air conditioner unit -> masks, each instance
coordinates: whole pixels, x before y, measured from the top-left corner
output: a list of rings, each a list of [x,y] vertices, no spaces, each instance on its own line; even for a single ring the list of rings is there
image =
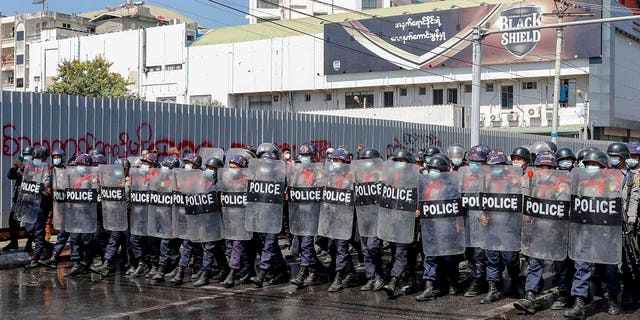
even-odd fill
[[[490,117],[491,122],[501,122],[502,120],[499,114],[492,114]]]
[[[507,121],[511,122],[515,122],[519,120],[519,114],[517,113],[511,113],[507,114]]]
[[[540,108],[538,107],[531,107],[526,110],[528,117],[531,118],[539,118],[541,117]]]

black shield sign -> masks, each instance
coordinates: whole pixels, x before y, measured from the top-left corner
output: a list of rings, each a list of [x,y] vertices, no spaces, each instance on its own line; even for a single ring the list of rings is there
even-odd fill
[[[502,30],[509,29],[540,26],[542,25],[542,8],[535,6],[518,6],[503,11],[498,22],[498,28]],[[522,58],[534,50],[541,38],[541,30],[530,30],[528,31],[520,31],[503,33],[501,42],[505,49],[518,58]]]

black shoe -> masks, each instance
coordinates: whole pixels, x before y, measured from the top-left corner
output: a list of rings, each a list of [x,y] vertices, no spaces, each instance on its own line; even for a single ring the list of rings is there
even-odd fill
[[[586,318],[585,313],[585,301],[582,299],[584,298],[576,297],[574,305],[571,309],[566,310],[563,314],[563,316],[570,319],[583,320]]]
[[[413,274],[406,276],[406,281],[407,283],[401,288],[401,292],[405,294],[405,295],[409,295],[417,293],[418,289],[418,286],[416,282],[415,277]]]
[[[41,266],[38,260],[31,260],[23,267],[26,269],[33,269]]]
[[[159,270],[160,269],[157,265],[153,264],[151,268],[147,273],[145,273],[144,277],[150,279],[154,277]]]
[[[467,290],[464,295],[466,297],[475,297],[481,294],[483,290],[482,289],[482,282],[484,282],[480,279],[474,278],[472,282]]]
[[[57,255],[54,254],[52,257],[45,261],[39,261],[40,264],[51,269],[56,269],[58,265],[58,259]]]
[[[514,307],[519,310],[524,312],[527,314],[531,315],[536,313],[537,304],[536,300],[536,296],[534,292],[530,291],[527,291],[524,298],[514,303]]]
[[[181,266],[178,266],[177,269],[175,276],[170,280],[170,282],[176,285],[181,285],[183,282],[185,268]]]
[[[277,285],[287,283],[289,282],[290,276],[286,269],[287,268],[280,270],[275,273],[272,277],[269,282],[270,285]]]
[[[17,242],[11,242],[7,245],[5,246],[0,250],[5,251],[15,251],[19,250],[19,247]]]
[[[345,287],[343,282],[344,278],[344,275],[342,270],[338,271],[337,270],[334,280],[328,289],[328,292],[337,292],[342,291]]]
[[[130,266],[129,267],[125,273],[125,276],[129,276],[135,272],[136,269],[137,268],[132,265]]]
[[[483,304],[489,304],[497,301],[501,299],[502,297],[502,293],[498,288],[498,283],[495,281],[489,281],[489,289],[485,296],[481,299],[480,303]]]
[[[373,290],[376,291],[380,291],[385,286],[385,282],[383,277],[379,274],[376,273],[374,277],[375,282],[374,283]]]
[[[561,295],[556,296],[553,303],[550,308],[552,310],[564,310],[566,307],[567,303],[567,299],[564,295],[560,294]]]
[[[417,301],[427,301],[436,299],[438,294],[438,290],[434,288],[434,284],[433,281],[426,281],[425,286],[425,290],[419,295],[415,297],[416,302]]]
[[[225,288],[230,288],[234,286],[235,286],[235,281],[236,271],[235,269],[231,269],[226,278],[222,283]]]
[[[249,268],[251,269],[246,270],[239,280],[241,284],[248,284],[252,282],[251,279],[252,278],[255,276],[255,272],[253,268]]]
[[[504,293],[504,295],[510,297],[515,298],[519,298],[523,297],[524,292],[522,292],[522,287],[521,282],[519,278],[512,278],[510,282],[510,286],[508,288]]]
[[[174,278],[178,271],[178,267],[175,267],[171,272],[164,275],[164,279],[166,280],[170,280]]]
[[[365,285],[360,288],[361,291],[372,291],[374,287],[376,281],[375,277],[373,277],[369,279]]]
[[[195,281],[200,278],[201,274],[203,271],[199,266],[195,266],[193,267],[192,268],[192,272],[191,277],[190,277],[192,281]]]
[[[628,291],[632,291],[628,289],[623,289],[622,294],[621,307],[626,310],[633,309],[635,304],[635,299],[633,294]]]
[[[225,269],[220,270],[216,275],[211,274],[210,276],[211,281],[215,283],[219,283],[223,282],[226,278],[230,271],[230,270],[228,267]]]
[[[398,285],[399,279],[396,277],[392,277],[390,281],[384,287],[383,285],[383,289],[389,298],[396,298],[402,293],[399,289],[399,283]]]
[[[138,264],[137,268],[135,270],[130,276],[132,278],[138,278],[143,276],[148,273],[151,268],[147,263],[140,261]]]
[[[208,271],[203,271],[200,275],[200,276],[197,280],[193,282],[193,286],[195,287],[199,287],[204,286],[209,284],[210,274],[210,272]]]
[[[249,279],[257,288],[261,288],[262,287],[266,277],[266,270],[262,269],[259,269],[257,275],[254,276]]]
[[[156,282],[163,282],[165,279],[165,267],[161,266],[157,269],[157,270],[155,274],[153,274],[151,279]]]
[[[65,274],[65,277],[71,277],[82,274],[85,270],[84,266],[82,263],[78,262],[74,262],[71,270]]]
[[[97,267],[92,267],[89,269],[93,272],[94,272],[103,276],[107,276],[113,272],[114,270],[113,266],[111,262],[107,260],[101,266]]]
[[[294,285],[299,289],[303,287],[304,285],[304,280],[309,276],[310,272],[309,267],[305,266],[301,266],[298,273],[297,273],[296,277],[291,280],[290,283]]]
[[[616,299],[616,297],[610,297],[610,295],[606,293],[606,297],[608,305],[607,313],[610,315],[616,315],[620,314],[620,307],[617,302]]]

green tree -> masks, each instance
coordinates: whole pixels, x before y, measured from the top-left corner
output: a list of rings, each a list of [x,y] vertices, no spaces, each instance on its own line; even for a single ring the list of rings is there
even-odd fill
[[[116,98],[133,99],[138,97],[131,94],[127,88],[131,83],[126,80],[119,74],[110,72],[109,70],[112,64],[101,55],[92,60],[83,61],[77,60],[65,61],[58,66],[58,76],[53,78],[53,83],[47,88],[47,92],[53,93],[95,97]]]

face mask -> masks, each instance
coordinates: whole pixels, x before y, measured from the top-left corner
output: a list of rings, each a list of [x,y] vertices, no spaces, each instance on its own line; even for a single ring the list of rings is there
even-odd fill
[[[610,157],[610,160],[613,167],[617,167],[620,163],[621,162],[621,158],[616,156],[612,156],[614,157]]]
[[[340,167],[340,163],[334,162],[333,161],[330,165],[329,170],[332,171],[337,171]]]
[[[583,162],[581,161],[579,161],[578,166],[580,168],[585,168],[585,166]]]
[[[404,167],[406,165],[402,162],[396,162],[395,165],[395,167],[399,169]]]
[[[436,178],[440,176],[441,172],[436,169],[430,169],[428,173],[429,176],[433,178]]]
[[[586,172],[590,173],[594,173],[598,172],[600,168],[598,166],[590,165],[591,166],[586,166]]]
[[[42,161],[39,159],[33,159],[33,164],[37,166],[42,165]]]
[[[76,166],[76,171],[81,174],[85,174],[83,173],[87,172],[87,167],[82,166],[78,166],[77,168]]]
[[[636,159],[631,158],[626,161],[628,167],[632,169],[636,167],[638,164],[638,160]]]
[[[60,166],[62,163],[62,159],[58,158],[54,158],[56,159],[53,159],[53,162],[54,166]]]
[[[475,168],[479,168],[481,167],[481,163],[477,162],[469,162],[470,167]]]
[[[559,167],[562,169],[566,170],[570,169],[573,165],[573,161],[571,160],[561,160],[559,163]]]
[[[148,173],[150,171],[150,167],[147,165],[141,165],[140,167],[140,171],[144,173]]]
[[[193,165],[191,164],[186,164],[185,166],[185,170],[191,170],[193,169]]]
[[[491,170],[493,175],[498,175],[502,174],[504,170],[502,169],[504,168],[492,168],[492,170]]]
[[[309,156],[301,156],[300,158],[300,162],[303,163],[311,163],[311,157]]]
[[[523,168],[524,164],[525,163],[514,163],[516,162],[512,163],[512,165],[519,168]]]
[[[25,155],[24,158],[26,160],[33,160],[33,156],[31,155]]]
[[[161,169],[162,172],[167,172],[171,169],[168,167],[162,166]]]
[[[213,177],[215,173],[216,172],[212,169],[207,169],[204,171],[204,175],[208,177]]]
[[[454,166],[457,167],[461,166],[462,164],[462,159],[452,159],[451,161]]]
[[[290,154],[285,154],[283,158],[286,160],[290,160],[291,156]]]

